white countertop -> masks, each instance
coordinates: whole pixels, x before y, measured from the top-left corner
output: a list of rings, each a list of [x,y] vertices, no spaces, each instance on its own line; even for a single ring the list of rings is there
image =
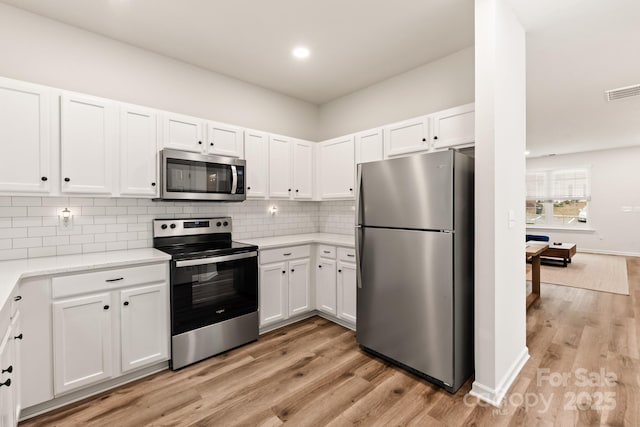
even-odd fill
[[[268,249],[296,245],[317,243],[338,246],[351,247],[355,247],[354,235],[322,233],[311,233],[307,234],[299,234],[260,238],[248,239],[240,239],[244,243],[256,245],[261,249]]]
[[[46,257],[6,261],[0,261],[0,308],[4,305],[15,287],[19,280],[30,277],[59,274],[98,269],[165,261],[170,260],[170,255],[152,248],[140,249],[60,256]]]

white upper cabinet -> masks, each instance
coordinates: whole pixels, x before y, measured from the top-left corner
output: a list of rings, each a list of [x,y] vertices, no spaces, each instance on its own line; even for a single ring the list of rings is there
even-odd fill
[[[472,103],[438,112],[432,115],[434,128],[433,133],[433,148],[436,149],[446,148],[475,142],[475,104]]]
[[[250,130],[245,130],[244,141],[244,151],[246,163],[246,181],[247,197],[252,198],[264,198],[268,196],[269,188],[268,184],[269,174],[269,137],[267,133]]]
[[[319,156],[320,178],[319,176],[320,196],[323,199],[340,199],[353,197],[355,161],[354,154],[354,137],[351,135],[343,137],[337,138],[320,143],[319,150]]]
[[[148,196],[157,197],[157,163],[158,119],[155,111],[141,107],[130,105],[122,105],[120,116],[120,142],[119,149],[120,165],[120,194],[131,196]]]
[[[0,191],[7,192],[47,193],[50,189],[50,133],[49,112],[50,92],[47,88],[7,79],[0,79],[0,147],[2,147],[2,156],[0,156]]]
[[[292,192],[291,181],[291,142],[289,138],[276,135],[270,135],[269,140],[269,193],[270,197],[283,198],[289,198]]]
[[[204,152],[203,137],[203,120],[198,118],[172,113],[165,113],[163,116],[163,147],[194,152]]]
[[[220,123],[209,121],[207,124],[207,153],[225,156],[243,158],[243,131],[241,128]]]
[[[387,157],[421,151],[425,151],[429,149],[430,131],[430,120],[429,116],[424,116],[392,124],[384,127],[384,138],[385,156]]]
[[[377,128],[366,131],[360,132],[355,135],[355,155],[356,163],[363,163],[381,160],[384,158],[383,133],[382,129]]]
[[[64,93],[61,98],[61,164],[62,192],[71,193],[84,193],[111,194],[113,190],[113,156],[115,152],[117,133],[117,121],[116,104],[108,100],[69,93]]]
[[[313,195],[313,143],[301,140],[293,140],[292,145],[293,153],[292,178],[293,186],[292,191],[294,199],[311,199]]]

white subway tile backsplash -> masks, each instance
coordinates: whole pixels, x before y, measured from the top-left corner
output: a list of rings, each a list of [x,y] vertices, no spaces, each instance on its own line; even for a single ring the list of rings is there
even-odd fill
[[[113,250],[152,247],[152,220],[160,218],[191,218],[217,216],[231,216],[233,220],[233,234],[235,239],[242,239],[290,234],[307,233],[320,231],[347,234],[353,234],[353,201],[321,202],[299,202],[279,200],[250,200],[242,203],[156,202],[148,199],[85,198],[81,197],[0,197],[0,260],[55,255],[64,255]],[[65,208],[70,208],[74,218],[69,226],[63,226],[58,215]],[[272,204],[278,207],[278,212],[275,216],[269,215],[269,208]]]
[[[12,246],[14,249],[25,248],[42,247],[42,237],[32,237],[30,238],[17,238],[13,239]]]

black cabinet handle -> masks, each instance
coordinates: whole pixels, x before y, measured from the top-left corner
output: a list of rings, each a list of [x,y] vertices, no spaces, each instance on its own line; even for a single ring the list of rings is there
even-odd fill
[[[423,138],[422,141],[425,142],[426,142],[426,138]]]
[[[14,301],[20,301],[22,298],[22,296],[16,296],[15,298],[14,296]]]
[[[41,181],[45,182],[46,181],[49,179],[45,176],[43,176],[42,178],[41,176]]]
[[[20,334],[14,337],[14,339],[18,339],[21,340],[23,339],[23,335],[21,332]]]
[[[1,373],[12,373],[13,371],[13,366],[11,365],[6,369],[2,369]]]
[[[437,140],[438,138],[438,136],[434,136],[434,140]]]
[[[289,187],[288,192],[291,192],[293,190],[290,188]]]
[[[108,310],[110,308],[109,305],[105,305],[103,308],[104,310]]]
[[[128,306],[129,305],[129,301],[125,301],[123,304],[124,306]]]
[[[251,189],[250,185],[248,188],[247,186],[247,190],[251,190]]]
[[[300,190],[296,189],[295,192],[298,193],[299,191]]]
[[[353,190],[353,188],[349,188],[349,191],[352,192]]]
[[[198,141],[198,144],[202,144],[202,141]]]
[[[210,146],[214,146],[214,143],[212,142],[211,141]]]
[[[8,380],[3,383],[0,383],[0,387],[3,386],[7,386],[7,387],[11,386],[11,379],[6,379]]]
[[[319,265],[318,268],[322,268],[322,265]]]
[[[105,282],[115,282],[120,281],[124,279],[123,277],[119,277],[121,278],[111,279],[106,279]]]
[[[65,182],[70,182],[70,178],[66,177],[64,179]]]
[[[156,183],[154,182],[151,183],[152,186],[156,186]]]
[[[295,273],[295,269],[291,269],[292,274],[294,271]]]
[[[282,274],[286,274],[286,271],[284,270],[283,269]]]

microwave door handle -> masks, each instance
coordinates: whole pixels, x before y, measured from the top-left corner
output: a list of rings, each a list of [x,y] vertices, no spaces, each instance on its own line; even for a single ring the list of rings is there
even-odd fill
[[[237,188],[237,183],[238,179],[237,172],[237,168],[235,165],[231,165],[232,177],[232,183],[231,194],[236,194]]]

